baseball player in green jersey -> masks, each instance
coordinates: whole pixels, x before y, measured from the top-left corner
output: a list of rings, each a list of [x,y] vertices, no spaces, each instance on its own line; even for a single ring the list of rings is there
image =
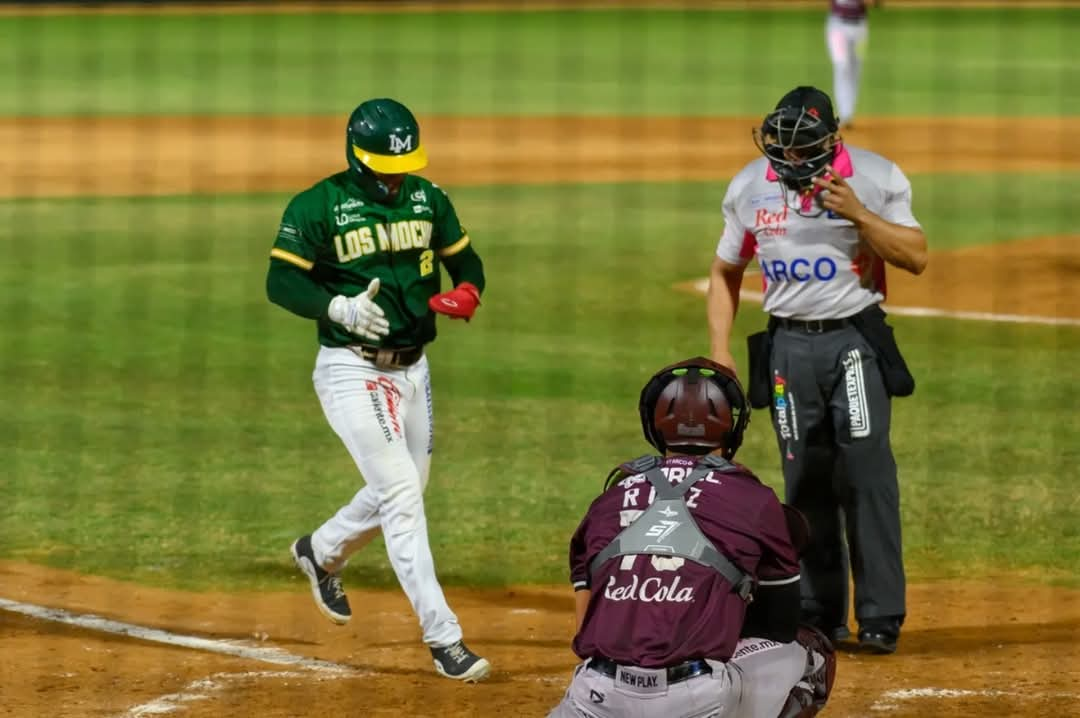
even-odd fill
[[[349,451],[367,484],[344,506],[312,533],[298,538],[290,549],[297,565],[309,579],[318,609],[334,623],[345,624],[352,614],[339,574],[349,557],[382,531],[392,567],[418,618],[439,674],[469,683],[484,679],[491,665],[464,646],[461,629],[437,579],[427,531],[423,494],[428,480],[433,437],[431,386],[424,346],[436,338],[436,312],[468,321],[476,310],[485,282],[483,266],[445,191],[414,173],[428,164],[417,121],[404,105],[389,98],[363,101],[349,117],[346,133],[347,169],[322,180],[293,197],[285,211],[270,258],[267,286],[268,299],[293,313],[317,321],[319,349],[313,375],[314,386],[328,422]],[[441,268],[446,267],[455,287],[441,294]]]

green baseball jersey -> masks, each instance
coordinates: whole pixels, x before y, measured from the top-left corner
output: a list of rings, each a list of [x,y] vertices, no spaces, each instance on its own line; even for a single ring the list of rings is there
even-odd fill
[[[418,346],[432,341],[436,334],[434,313],[429,309],[428,299],[441,291],[441,259],[457,254],[469,245],[469,239],[446,192],[423,177],[407,174],[396,196],[387,205],[372,200],[354,180],[349,170],[328,177],[292,198],[284,213],[270,256],[309,271],[313,280],[332,295],[353,296],[366,290],[372,278],[380,278],[380,289],[374,301],[384,310],[391,332],[377,344],[388,347]],[[360,343],[360,339],[324,316],[318,319],[319,344],[337,346]],[[364,338],[364,344],[376,344]]]

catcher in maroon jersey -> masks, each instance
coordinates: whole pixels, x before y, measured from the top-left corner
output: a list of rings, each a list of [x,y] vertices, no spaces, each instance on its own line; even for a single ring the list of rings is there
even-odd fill
[[[734,718],[810,718],[824,707],[835,675],[835,656],[830,642],[816,629],[800,626],[799,562],[797,546],[807,539],[806,523],[745,467],[732,462],[749,420],[749,402],[732,370],[700,356],[662,369],[642,389],[639,408],[644,436],[660,453],[622,464],[610,473],[603,493],[593,502],[569,544],[571,577],[576,593],[578,629],[572,648],[581,661],[563,700],[548,718],[639,716]]]

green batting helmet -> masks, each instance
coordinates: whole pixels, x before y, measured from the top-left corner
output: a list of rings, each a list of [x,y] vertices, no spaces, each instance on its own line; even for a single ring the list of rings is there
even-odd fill
[[[380,174],[401,174],[414,172],[427,166],[427,154],[421,143],[418,123],[412,112],[401,103],[389,98],[378,98],[364,101],[350,115],[347,127],[347,159],[350,167],[361,174],[367,169]]]

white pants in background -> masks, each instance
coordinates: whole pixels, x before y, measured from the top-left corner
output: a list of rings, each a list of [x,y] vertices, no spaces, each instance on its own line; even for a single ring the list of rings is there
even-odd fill
[[[430,376],[426,355],[409,368],[380,370],[347,348],[320,347],[312,379],[327,420],[349,452],[366,483],[349,502],[312,534],[312,546],[317,563],[330,572],[341,571],[350,556],[368,544],[381,529],[392,567],[419,620],[426,645],[445,646],[461,640],[462,632],[455,614],[451,611],[437,578],[429,542],[423,496],[428,481],[433,438],[433,426]]]
[[[833,68],[833,93],[838,121],[843,125],[851,121],[855,113],[862,63],[868,39],[868,21],[864,19],[852,22],[844,21],[830,14],[827,19],[825,32],[826,43]]]

